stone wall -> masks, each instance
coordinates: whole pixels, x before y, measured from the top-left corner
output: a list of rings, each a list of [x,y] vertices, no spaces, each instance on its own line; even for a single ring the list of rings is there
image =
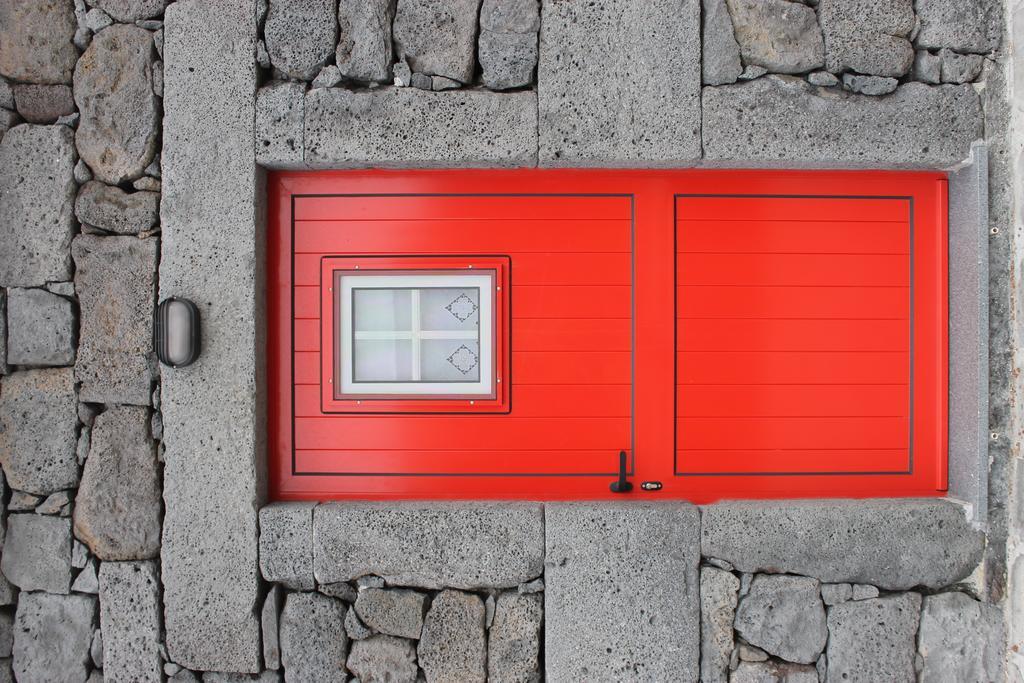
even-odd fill
[[[1006,544],[1010,526],[1008,463],[1017,446],[1014,364],[1015,239],[1007,142],[1010,92],[1002,4],[996,0],[340,0],[0,0],[0,663],[1,680],[346,680],[492,680],[694,680],[711,681],[1000,680],[1005,650],[1000,608],[1007,599]],[[987,534],[970,527],[957,505],[932,501],[720,504],[699,510],[687,504],[293,504],[264,506],[261,411],[261,172],[264,168],[748,165],[952,168],[979,138],[992,148],[992,466]],[[198,301],[205,322],[204,355],[196,367],[177,372],[155,365],[150,336],[157,287]],[[166,121],[164,91],[164,20],[168,22]]]

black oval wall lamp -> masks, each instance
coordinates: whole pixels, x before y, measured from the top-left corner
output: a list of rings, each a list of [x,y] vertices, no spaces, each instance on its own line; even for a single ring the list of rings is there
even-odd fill
[[[159,362],[172,367],[184,367],[194,362],[200,354],[200,331],[199,310],[193,302],[185,298],[171,297],[158,304],[154,321],[154,344]]]

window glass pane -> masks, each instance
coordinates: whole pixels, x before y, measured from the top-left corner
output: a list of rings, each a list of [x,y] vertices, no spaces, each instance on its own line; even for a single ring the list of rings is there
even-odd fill
[[[413,357],[411,340],[362,340],[356,339],[354,347],[354,378],[356,382],[379,382],[383,381],[406,382],[413,380],[412,367]]]
[[[478,382],[480,377],[479,344],[474,340],[459,340],[429,339],[422,342],[421,356],[422,370],[421,380],[433,382]]]
[[[479,311],[480,289],[475,288],[430,288],[421,290],[421,329],[434,331],[453,330],[476,330],[479,325]]]
[[[410,331],[412,324],[411,289],[372,289],[356,288],[352,291],[353,296],[355,331]]]

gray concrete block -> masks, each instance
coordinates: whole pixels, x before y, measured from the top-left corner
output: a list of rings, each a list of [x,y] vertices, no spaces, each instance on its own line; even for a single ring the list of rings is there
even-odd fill
[[[734,622],[739,586],[739,581],[732,573],[713,567],[701,567],[700,572],[700,598],[701,640],[700,661],[701,683],[726,683],[729,676],[729,667],[734,646]]]
[[[256,162],[269,168],[300,168],[304,166],[304,111],[306,83],[283,81],[274,81],[259,89],[256,98]]]
[[[312,502],[294,502],[290,503],[275,503],[262,508],[259,515],[260,528],[259,553],[260,567],[264,578],[269,581],[282,584],[296,590],[311,590],[315,588],[313,572],[313,509],[316,504]]]
[[[548,503],[545,507],[546,550],[545,567],[545,664],[547,681],[617,681],[625,679],[696,681],[699,667],[699,514],[697,508],[687,503],[601,503]]]
[[[868,583],[892,591],[918,586],[937,588],[954,583],[968,576],[981,559],[985,536],[967,521],[962,506],[939,499],[880,499],[872,500],[808,500],[723,502],[703,508],[701,537],[702,553],[728,560],[741,571],[801,574],[831,583],[844,582]]]
[[[383,577],[389,584],[437,589],[447,587],[470,589],[485,587],[514,587],[543,573],[544,551],[543,507],[537,503],[483,502],[352,502],[323,504],[314,509],[314,571],[319,584],[346,581],[372,574]]]
[[[149,405],[157,372],[155,354],[152,347],[154,298],[157,276],[158,239],[139,239],[133,236],[102,237],[93,235],[78,235],[71,246],[76,266],[75,288],[79,298],[81,318],[78,353],[75,368],[76,377],[81,383],[80,398],[87,402]]]
[[[878,98],[814,88],[801,79],[771,76],[740,84],[703,88],[703,134],[705,157],[709,162],[758,165],[869,167],[941,167],[955,165],[968,155],[971,143],[983,136],[982,114],[977,93],[969,86],[930,86],[912,82],[899,87],[891,96]]]
[[[819,582],[809,577],[761,574],[754,577],[748,594],[740,601],[735,620],[735,629],[747,642],[787,661],[805,664],[814,664],[823,650],[827,641],[826,616],[819,592]]]
[[[261,238],[257,236],[259,189],[255,165],[256,0],[178,0],[165,12],[164,93],[161,294],[189,297],[200,305],[204,332],[202,355],[194,365],[178,370],[163,368],[161,380],[164,433],[164,499],[166,507],[161,554],[167,648],[171,660],[190,669],[250,672],[261,671],[257,512],[264,490],[262,374],[262,301]]]
[[[536,94],[531,92],[499,93],[471,90],[436,93],[410,88],[386,88],[377,90],[356,92],[342,89],[318,89],[307,93],[305,104],[305,161],[309,167],[451,167],[532,166],[536,164],[537,117]]]
[[[325,683],[345,683],[347,679],[345,664],[348,651],[348,640],[343,626],[346,609],[344,602],[316,593],[289,593],[281,616],[280,631],[281,657],[287,681],[321,681]]]
[[[599,3],[582,0],[543,3],[538,76],[540,146],[539,157],[542,166],[687,166],[701,157],[699,92],[701,76],[700,0],[655,0],[639,3],[632,0],[615,0]]]
[[[163,661],[161,655],[162,643],[160,585],[156,561],[141,562],[104,562],[100,565],[99,578],[100,622],[103,640],[103,668],[105,681],[161,681]]]
[[[62,596],[43,593],[23,593],[20,597],[15,619],[16,636],[13,648],[13,670],[19,682],[73,682],[86,680],[90,657],[90,649],[96,617],[96,600],[95,596],[75,595]]]
[[[914,52],[909,37],[916,24],[912,0],[821,0],[818,6],[818,15],[823,33],[826,57],[826,68],[833,73],[840,73],[849,69],[862,74],[897,78],[908,72],[914,59]]]
[[[1005,640],[1002,613],[997,605],[980,602],[959,591],[924,597],[918,639],[918,652],[924,661],[919,680],[923,683],[941,683],[945,681],[1004,681],[1002,647]]]
[[[21,371],[5,377],[0,395],[0,459],[7,482],[12,488],[40,495],[47,495],[56,491],[74,488],[78,482],[78,465],[76,456],[77,404],[73,371],[69,368]]]
[[[313,79],[334,52],[338,28],[336,3],[332,0],[271,0],[263,27],[266,47],[272,64],[277,69],[291,77],[306,80]]]
[[[385,634],[413,639],[419,639],[422,630],[424,615],[427,609],[427,595],[418,591],[403,589],[368,588],[359,592],[353,609],[365,624],[374,630]]]
[[[7,361],[12,365],[53,366],[71,365],[74,361],[77,326],[74,305],[70,300],[40,289],[10,288],[8,292],[7,303],[8,342]]]
[[[920,47],[937,49],[945,47],[965,52],[985,53],[996,48],[999,44],[1002,30],[1002,3],[998,0],[916,0],[915,6],[920,26],[915,42]]]
[[[916,593],[901,593],[882,598],[847,602],[830,607],[828,611],[827,683],[876,683],[880,681],[916,681],[914,662],[916,650],[915,643],[922,597]]]
[[[73,131],[65,126],[41,126],[25,124],[8,129],[0,141],[0,194],[4,199],[0,204],[0,243],[5,247],[0,252],[0,286],[42,286],[51,281],[67,281],[71,275],[70,246],[75,225],[73,207],[75,189],[74,170],[76,155],[73,143]]]
[[[50,593],[69,594],[71,579],[71,536],[69,519],[32,514],[19,514],[8,517],[7,535],[0,564],[0,569],[9,580],[23,591],[45,591]]]
[[[427,680],[442,683],[483,683],[487,678],[486,670],[485,607],[479,595],[446,589],[434,597],[425,620],[422,636],[417,648],[419,664],[426,674]]]

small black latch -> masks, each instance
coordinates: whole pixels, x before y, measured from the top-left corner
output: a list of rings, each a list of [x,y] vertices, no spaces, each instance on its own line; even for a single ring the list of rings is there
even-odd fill
[[[633,485],[627,479],[627,466],[626,468],[627,455],[624,450],[619,452],[619,471],[618,480],[610,484],[610,490],[615,493],[628,493],[633,489]]]

